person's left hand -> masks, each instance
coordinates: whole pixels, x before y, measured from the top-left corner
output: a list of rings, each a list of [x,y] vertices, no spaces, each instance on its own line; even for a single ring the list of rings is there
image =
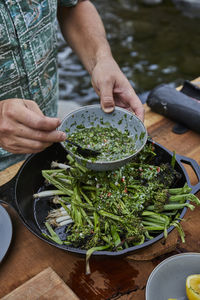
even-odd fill
[[[116,105],[131,111],[135,113],[143,122],[144,118],[144,110],[143,105],[126,77],[122,72],[119,67],[115,60],[111,57],[104,57],[100,59],[95,66],[92,72],[92,84],[97,94],[99,95],[102,108],[107,114],[113,111],[115,106]]]

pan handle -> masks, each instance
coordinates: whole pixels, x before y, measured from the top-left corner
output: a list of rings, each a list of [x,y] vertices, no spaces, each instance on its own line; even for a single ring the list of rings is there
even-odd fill
[[[15,201],[15,188],[16,180],[17,176],[15,176],[8,182],[1,186],[0,187],[0,203],[2,203],[7,204],[11,206],[17,211],[17,207]]]
[[[191,183],[188,175],[186,175],[187,180],[188,184],[192,189],[192,191],[190,191],[194,194],[197,193],[200,189],[200,167],[199,165],[194,159],[177,154],[176,155],[176,160],[180,163],[184,163],[191,166],[191,167],[195,173],[197,177],[198,181],[199,182],[195,185],[192,185]],[[181,164],[184,169],[185,170],[184,166]],[[185,173],[186,174],[187,174],[186,170]]]

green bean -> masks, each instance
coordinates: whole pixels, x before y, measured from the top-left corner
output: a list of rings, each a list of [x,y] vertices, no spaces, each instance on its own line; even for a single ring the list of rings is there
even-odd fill
[[[80,192],[86,202],[91,206],[92,206],[92,203],[85,193],[80,189]]]
[[[143,211],[142,213],[142,217],[147,217],[147,216],[155,219],[159,221],[164,223],[169,222],[169,218],[167,216],[163,215],[150,211]]]
[[[77,167],[81,172],[85,173],[89,170],[88,169],[81,165],[76,162],[75,163],[75,167]]]
[[[63,243],[59,237],[52,228],[48,222],[45,222],[45,225],[48,230],[50,234],[51,235],[48,235],[44,233],[43,234],[44,236],[48,238],[61,245],[63,244]]]
[[[184,203],[185,201],[189,201],[188,200],[193,202],[199,205],[200,203],[200,201],[195,195],[191,194],[183,194],[185,195],[180,195],[170,196],[169,199],[170,202],[175,202]]]
[[[163,206],[163,211],[167,210],[166,211],[170,210],[169,211],[173,210],[182,209],[185,207],[187,207],[191,209],[192,210],[194,210],[195,207],[192,205],[188,203],[173,203],[171,204],[167,204]],[[146,208],[147,210],[151,210],[153,211],[157,208],[153,205],[151,205]]]
[[[121,241],[120,237],[117,231],[117,227],[115,225],[111,225],[111,234],[114,242],[115,248],[118,248],[118,250],[122,249],[122,247],[118,247],[120,248],[116,247],[121,243]]]
[[[184,244],[185,240],[185,235],[183,230],[182,227],[178,221],[179,220],[177,220],[173,221],[170,225],[176,227],[178,231],[181,238],[181,240]]]
[[[66,194],[70,196],[73,195],[73,191],[66,187],[66,185],[61,182],[50,175],[47,172],[43,171],[42,170],[42,174],[45,179],[50,183],[57,187],[58,189],[62,191]]]
[[[143,220],[141,221],[145,221],[155,223],[161,225],[161,226],[167,224],[168,226],[169,222],[168,220],[168,222],[164,221],[164,222],[154,218],[145,217],[141,219]]]
[[[158,230],[160,230],[164,229],[164,225],[162,224],[163,225],[156,223],[155,223],[148,221],[143,220],[142,223],[144,225],[150,226],[153,227],[162,228]],[[145,227],[146,229],[146,226]]]
[[[90,256],[91,256],[93,252],[98,251],[106,250],[106,249],[110,248],[110,245],[103,245],[105,246],[100,246],[94,247],[88,250],[86,254],[86,275],[90,274],[91,273],[89,263]]]
[[[172,195],[180,195],[187,194],[191,192],[192,188],[190,188],[186,183],[183,187],[179,188],[170,188],[168,191],[169,194]]]
[[[98,189],[96,187],[90,186],[83,186],[82,189],[84,190],[95,191]]]
[[[154,237],[150,235],[148,231],[146,229],[145,233],[144,233],[147,239],[153,239]]]
[[[164,230],[164,226],[158,226],[155,224],[150,225],[144,226],[144,229],[148,231],[163,231]]]
[[[104,217],[106,217],[117,221],[121,223],[122,223],[126,222],[120,217],[111,213],[105,211],[101,209],[101,210],[98,211],[98,213]]]

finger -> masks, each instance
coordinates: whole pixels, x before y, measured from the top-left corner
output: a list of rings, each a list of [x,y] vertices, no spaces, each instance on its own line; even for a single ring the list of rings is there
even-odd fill
[[[99,97],[100,97],[100,91],[95,84],[91,78],[91,83],[93,87],[94,90]]]
[[[16,130],[15,135],[18,137],[22,137],[22,138],[34,140],[44,142],[51,143],[56,142],[60,142],[65,140],[66,139],[66,135],[64,132],[56,130],[50,131],[37,130],[30,128],[27,127],[21,124],[16,128]]]
[[[114,110],[115,104],[113,96],[113,85],[109,84],[108,84],[105,86],[100,87],[100,98],[101,106],[104,112],[109,113],[110,113]]]
[[[144,108],[141,102],[141,101],[134,91],[133,89],[133,94],[132,98],[133,100],[129,102],[130,104],[131,109],[132,109],[138,118],[142,120],[140,121],[144,121]]]
[[[20,124],[20,123],[25,125],[26,126],[31,128],[45,130],[50,130],[48,131],[54,130],[60,125],[61,121],[57,118],[53,118],[45,117],[43,114],[33,111],[27,107],[22,99],[11,99],[11,100],[7,102],[2,100],[3,104],[1,107],[1,113],[2,119],[1,117],[0,122],[4,124],[0,126],[5,128],[4,123],[11,124],[15,124],[14,128]]]
[[[11,153],[18,154],[25,154],[36,153],[42,151],[46,148],[50,146],[53,143],[48,143],[37,141],[21,138],[17,138],[14,140],[10,141],[10,140],[3,145],[2,146],[3,148]]]
[[[42,112],[37,103],[31,100],[28,100],[22,99],[26,107],[31,110],[37,113],[42,116],[44,116],[43,112]]]
[[[114,89],[116,104],[129,110],[136,114],[137,117],[144,121],[144,107],[139,98],[136,94],[134,90],[132,88],[130,89],[128,88],[124,90],[118,89],[120,88],[116,88]]]
[[[21,112],[19,115],[13,108],[13,111],[9,113],[12,114],[13,119],[19,123],[23,124],[23,125],[33,129],[41,130],[45,130],[50,131],[54,130],[59,126],[61,122],[60,119],[47,117],[40,113],[33,111],[26,107],[24,107],[21,111]]]
[[[139,106],[137,107],[135,107],[135,111],[136,117],[137,115],[139,119],[143,122],[144,120],[144,108],[142,108]]]
[[[9,120],[13,120],[13,121],[24,124],[26,126],[31,128],[45,130],[50,130],[48,131],[54,130],[59,126],[61,122],[59,118],[52,118],[44,116],[44,115],[38,106],[35,102],[31,100],[17,99],[11,99],[11,101],[7,103],[5,101],[5,105],[4,105],[2,114],[4,114]],[[19,105],[15,102],[18,101],[20,105]]]

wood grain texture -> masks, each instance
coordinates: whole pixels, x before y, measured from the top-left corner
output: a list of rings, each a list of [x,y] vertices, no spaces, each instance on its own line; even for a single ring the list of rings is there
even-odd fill
[[[136,252],[126,257],[92,257],[90,263],[92,273],[89,275],[85,275],[85,257],[69,253],[52,246],[39,239],[26,228],[12,208],[5,206],[12,219],[13,227],[13,239],[9,251],[0,266],[0,299],[42,271],[46,268],[51,267],[58,275],[75,293],[82,300],[103,300],[107,299],[134,300],[145,300],[145,288],[148,277],[157,264],[170,255],[188,251],[195,252],[200,252],[200,244],[199,240],[200,232],[200,207],[198,207],[192,212],[188,210],[182,223],[186,236],[186,243],[183,245],[173,230],[167,245],[167,254],[164,246],[159,244],[161,241],[147,248],[140,253]],[[157,142],[168,149],[177,153],[183,155],[193,158],[200,164],[200,135],[192,131],[179,135],[173,133],[172,129],[174,122],[160,115],[154,113],[145,105],[146,113],[145,124],[151,137]],[[0,173],[0,185],[11,179],[16,173],[19,166],[16,165]],[[197,179],[191,167],[186,166],[192,184],[197,184]],[[160,256],[155,256],[159,247]],[[200,198],[200,192],[196,195]],[[200,81],[199,77],[196,81]]]
[[[21,166],[22,166],[23,162],[24,161],[20,162],[14,165],[9,167],[3,171],[0,172],[0,186],[12,179],[17,173]]]
[[[29,280],[1,299],[4,300],[39,300],[46,299],[51,300],[56,299],[63,300],[67,299],[72,300],[77,300],[79,299],[74,293],[64,282],[50,267],[49,267],[44,270]]]

